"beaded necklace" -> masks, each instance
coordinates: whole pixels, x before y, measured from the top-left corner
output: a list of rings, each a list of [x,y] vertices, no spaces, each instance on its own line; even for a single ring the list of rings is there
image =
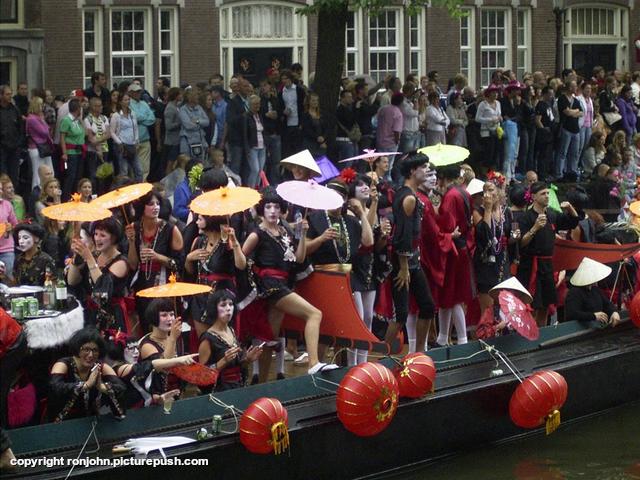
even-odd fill
[[[164,226],[163,222],[157,226],[155,236],[151,244],[146,242],[144,236],[144,230],[143,219],[140,222],[140,241],[141,249],[147,246],[151,246],[152,250],[156,251],[155,250],[159,235]],[[145,268],[145,279],[148,280],[151,278],[151,266],[154,260],[147,260],[144,262]]]
[[[284,253],[284,260],[290,262],[295,262],[296,260],[295,252],[294,251],[291,237],[283,226],[279,225],[277,227],[279,234],[278,236],[274,235],[266,226],[261,226],[261,229],[269,235],[275,242],[278,245],[283,249]]]
[[[345,250],[346,256],[341,256],[339,247],[336,239],[333,239],[333,244],[337,259],[338,259],[338,263],[345,264],[349,263],[351,256],[350,239],[348,230],[346,224],[342,215],[340,215],[339,218],[341,226],[340,239],[340,243],[345,245]],[[330,218],[327,212],[325,210],[325,216],[329,228],[332,228],[332,223]]]
[[[504,207],[501,207],[500,212],[500,217],[497,222],[499,226],[499,236],[496,235],[496,221],[492,214],[491,230],[492,232],[492,246],[494,251],[496,255],[500,254],[504,248],[501,240],[504,235],[504,226],[505,220],[504,211]]]
[[[210,273],[211,271],[209,267],[209,262],[211,258],[214,254],[219,248],[222,243],[223,245],[222,239],[218,239],[220,240],[214,244],[212,250],[208,254],[205,260],[199,260],[197,264],[198,274],[198,278],[203,271]],[[205,246],[204,244],[205,249],[209,243],[210,244],[208,237],[205,234],[200,241],[204,240]]]

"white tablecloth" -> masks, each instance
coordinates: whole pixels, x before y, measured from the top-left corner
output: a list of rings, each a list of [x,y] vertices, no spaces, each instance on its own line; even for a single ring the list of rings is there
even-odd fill
[[[82,305],[66,313],[63,313],[55,317],[48,317],[36,319],[26,320],[23,325],[26,334],[29,347],[35,349],[43,349],[56,347],[65,343],[69,340],[74,333],[84,327],[84,317]]]

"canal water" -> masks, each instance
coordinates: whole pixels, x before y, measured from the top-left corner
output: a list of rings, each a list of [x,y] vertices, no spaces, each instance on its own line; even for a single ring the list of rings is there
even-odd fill
[[[640,480],[640,402],[615,409],[598,416],[565,426],[549,436],[539,435],[495,446],[485,447],[429,465],[375,478],[389,480],[571,480]]]

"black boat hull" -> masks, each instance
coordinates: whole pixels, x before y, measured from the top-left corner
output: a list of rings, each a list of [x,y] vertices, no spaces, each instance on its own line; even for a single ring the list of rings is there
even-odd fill
[[[347,431],[336,418],[335,396],[328,394],[285,402],[289,415],[291,446],[290,452],[278,456],[250,454],[240,443],[237,435],[222,435],[209,440],[167,450],[167,455],[180,458],[207,458],[210,465],[194,467],[130,468],[126,469],[88,468],[76,469],[72,475],[88,475],[92,478],[150,478],[154,471],[162,474],[178,472],[192,479],[207,478],[235,479],[256,478],[301,479],[323,479],[354,478],[451,455],[480,445],[509,439],[527,433],[510,422],[507,405],[517,384],[515,376],[508,374],[492,378],[491,372],[497,367],[494,360],[472,358],[439,368],[436,392],[427,398],[401,402],[395,417],[387,429],[375,437],[360,438]],[[561,411],[563,423],[640,399],[640,338],[631,325],[614,330],[593,332],[583,331],[576,337],[542,347],[526,349],[509,356],[520,371],[527,374],[541,369],[553,369],[564,376],[569,387],[567,400]],[[30,478],[65,478],[68,468],[21,471]],[[174,435],[193,434],[197,428],[189,424],[163,433]],[[111,456],[111,446],[118,442],[114,440],[103,442],[100,455],[104,457]],[[270,386],[266,384],[254,394],[269,395],[282,381]],[[68,448],[59,454],[74,457],[78,454],[78,448]],[[562,435],[562,427],[556,435]]]

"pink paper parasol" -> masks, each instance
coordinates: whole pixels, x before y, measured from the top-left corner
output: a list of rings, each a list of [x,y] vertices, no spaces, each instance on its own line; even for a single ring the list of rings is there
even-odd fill
[[[502,290],[499,294],[499,302],[500,308],[508,325],[514,329],[518,333],[525,338],[529,340],[536,340],[539,336],[539,329],[526,304],[518,298],[510,290]]]
[[[306,182],[293,180],[279,184],[276,189],[277,193],[286,201],[299,206],[311,209],[324,210],[333,210],[342,207],[344,200],[340,194],[335,191],[323,186],[312,180]]]
[[[363,149],[364,153],[356,156],[341,160],[337,163],[343,163],[363,159],[369,162],[373,162],[377,158],[385,156],[399,155],[402,152],[376,152],[375,149]]]

